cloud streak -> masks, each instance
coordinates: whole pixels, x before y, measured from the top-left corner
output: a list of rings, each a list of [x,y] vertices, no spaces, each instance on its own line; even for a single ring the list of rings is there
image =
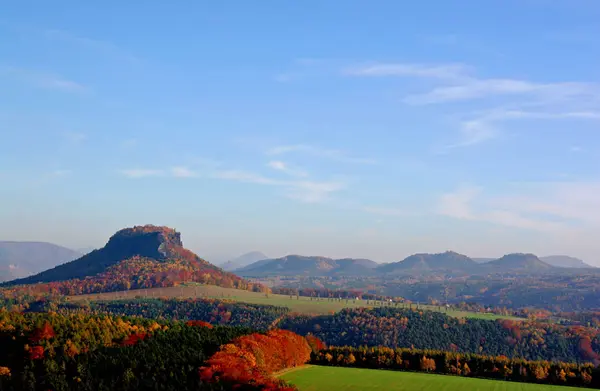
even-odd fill
[[[222,180],[252,184],[269,186],[282,189],[282,194],[286,197],[295,200],[307,203],[317,203],[324,202],[330,199],[333,194],[346,188],[346,183],[335,181],[317,181],[306,179],[296,179],[284,180],[272,178],[251,172],[240,170],[215,170],[203,173],[197,172],[187,167],[181,166],[176,166],[167,170],[159,169],[147,169],[137,168],[120,170],[119,174],[130,179],[138,179],[164,177],[181,179],[184,178],[205,178]]]
[[[509,98],[513,109],[509,110],[497,109],[462,120],[459,125],[460,137],[458,141],[445,146],[443,150],[476,145],[493,138],[499,134],[499,129],[495,126],[499,121],[515,120],[600,120],[600,83],[574,81],[552,82],[543,82],[506,78],[487,78],[477,76],[472,69],[462,64],[449,64],[431,65],[403,63],[387,63],[354,67],[342,70],[343,75],[358,77],[399,77],[420,78],[434,81],[436,85],[428,91],[406,95],[403,100],[405,104],[422,106],[455,103],[479,102],[485,104],[497,104],[491,99]]]
[[[42,33],[45,38],[52,40],[65,42],[74,44],[80,47],[103,53],[111,56],[120,58],[132,64],[142,62],[139,58],[135,56],[118,46],[110,42],[81,36],[72,33],[67,31],[56,29],[50,29],[42,31]]]
[[[327,149],[305,144],[296,144],[294,145],[283,145],[270,148],[266,153],[270,156],[275,156],[296,153],[305,154],[323,158],[338,162],[362,164],[378,164],[374,159],[356,157],[350,156],[346,153],[342,151],[333,149]]]
[[[55,90],[70,93],[82,93],[88,90],[87,87],[82,84],[52,73],[37,71],[23,68],[11,67],[0,67],[0,74],[8,75],[10,77],[39,88]]]
[[[294,177],[308,177],[308,173],[305,171],[298,168],[292,167],[288,164],[282,161],[270,161],[268,164],[269,167],[273,169],[287,174]]]
[[[378,64],[347,68],[343,70],[342,74],[348,76],[377,77],[393,76],[404,77],[412,77],[429,78],[452,81],[465,79],[469,69],[465,65],[461,64],[428,65],[422,64],[405,64],[382,63]]]
[[[564,182],[556,183],[535,184],[521,187],[529,190],[530,194],[522,190],[523,194],[500,197],[486,197],[483,188],[475,186],[463,186],[441,196],[435,208],[435,212],[442,215],[463,220],[478,221],[505,226],[552,233],[560,233],[573,232],[579,229],[596,229],[600,227],[600,201],[596,195],[600,188],[600,183],[590,182]]]

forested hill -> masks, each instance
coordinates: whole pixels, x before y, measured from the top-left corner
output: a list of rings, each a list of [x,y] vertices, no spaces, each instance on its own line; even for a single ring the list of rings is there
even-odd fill
[[[33,276],[12,281],[3,285],[10,286],[40,283],[45,283],[49,285],[35,286],[36,290],[46,289],[50,293],[72,294],[91,293],[130,289],[172,286],[184,282],[198,282],[242,289],[261,289],[258,285],[250,284],[236,275],[226,272],[183,247],[180,233],[171,228],[148,225],[119,230],[111,237],[103,248],[94,251],[80,258],[45,271]]]
[[[600,356],[596,353],[600,350],[599,329],[583,327],[567,327],[530,321],[506,320],[493,321],[489,320],[453,318],[441,313],[406,309],[377,308],[375,309],[347,309],[333,315],[326,315],[314,317],[301,315],[287,317],[279,326],[302,335],[312,333],[328,344],[340,346],[377,346],[431,349],[498,356],[514,357],[536,360],[600,363]]]
[[[600,353],[599,329],[593,327],[573,326],[563,326],[530,320],[493,320],[454,318],[437,312],[389,308],[343,310],[331,315],[314,316],[292,314],[287,309],[273,306],[253,305],[216,300],[151,300],[118,301],[86,304],[60,304],[57,308],[58,313],[100,313],[164,319],[197,320],[223,325],[246,326],[264,330],[276,327],[289,330],[302,335],[314,334],[329,345],[346,346],[382,346],[397,348],[435,349],[435,350],[537,360],[600,363]]]

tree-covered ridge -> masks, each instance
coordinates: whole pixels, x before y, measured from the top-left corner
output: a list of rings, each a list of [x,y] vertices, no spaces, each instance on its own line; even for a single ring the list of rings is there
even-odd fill
[[[470,319],[455,318],[437,312],[389,308],[344,310],[332,315],[315,316],[290,314],[287,308],[204,299],[188,300],[141,299],[132,301],[95,302],[88,304],[59,304],[59,311],[136,316],[161,319],[199,320],[217,324],[248,326],[263,330],[277,326],[304,335],[312,333],[330,345],[406,347],[444,350],[466,353],[477,353],[496,356],[519,357],[532,360],[553,360],[569,362],[589,362],[600,363],[600,358],[597,353],[600,349],[599,332],[597,328],[578,326],[565,326],[531,319],[523,321]]]
[[[280,327],[304,335],[312,333],[329,345],[348,346],[362,346],[411,347],[419,349],[432,349],[497,356],[516,357],[532,360],[551,360],[569,362],[599,362],[597,353],[600,349],[597,329],[582,327],[568,327],[532,321],[495,321],[476,319],[453,318],[438,312],[387,308],[344,310],[332,315],[315,317],[307,316],[289,316],[280,323]]]
[[[265,330],[271,327],[284,316],[289,313],[289,309],[285,307],[240,303],[210,299],[183,300],[142,299],[133,301],[121,301],[93,302],[89,304],[60,304],[57,311],[65,313],[112,314],[110,315],[143,317],[153,319],[181,320],[185,321],[190,320],[203,321],[215,324],[251,327],[258,330]]]
[[[224,344],[243,335],[251,333],[252,329],[225,327],[200,327],[196,324],[188,325],[181,322],[170,322],[109,316],[93,316],[80,314],[34,313],[25,314],[0,311],[0,390],[112,390],[203,390],[222,389],[220,384],[208,384],[200,380],[197,369]]]

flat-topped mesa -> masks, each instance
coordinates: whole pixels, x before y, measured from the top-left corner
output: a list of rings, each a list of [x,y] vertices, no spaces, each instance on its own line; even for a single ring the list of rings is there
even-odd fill
[[[162,226],[145,225],[143,226],[135,226],[132,228],[126,228],[119,231],[110,238],[105,247],[106,250],[117,249],[121,252],[140,255],[157,259],[165,259],[168,255],[167,249],[184,246],[181,240],[181,234],[174,229]]]

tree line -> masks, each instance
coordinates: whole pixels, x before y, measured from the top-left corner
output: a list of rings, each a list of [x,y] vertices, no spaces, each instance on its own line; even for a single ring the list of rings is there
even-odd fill
[[[399,348],[395,349],[383,347],[330,347],[313,354],[311,358],[311,364],[321,365],[423,372],[511,381],[574,386],[600,388],[600,369],[590,363],[584,364],[543,361],[532,361],[520,359],[511,359],[505,356],[491,356],[443,351]]]

